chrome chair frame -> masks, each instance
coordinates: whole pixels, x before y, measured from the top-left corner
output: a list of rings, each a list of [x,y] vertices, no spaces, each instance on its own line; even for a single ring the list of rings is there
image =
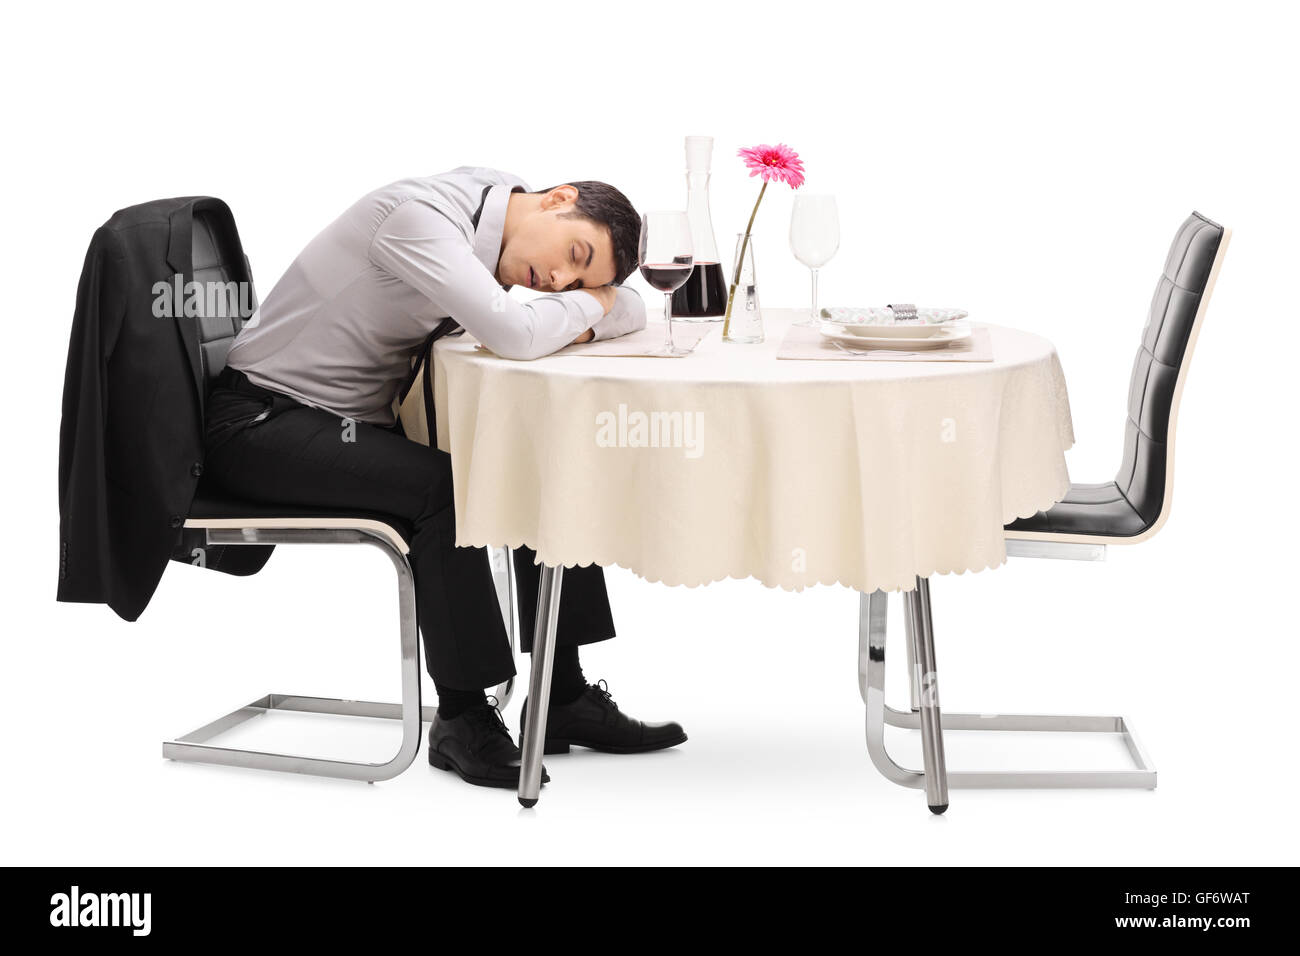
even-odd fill
[[[395,778],[411,764],[419,749],[423,722],[432,721],[437,708],[421,704],[420,646],[413,577],[402,537],[391,527],[359,519],[356,527],[337,522],[328,527],[283,527],[282,520],[195,519],[186,521],[186,527],[203,529],[207,545],[369,544],[382,550],[394,564],[398,586],[402,700],[396,703],[278,694],[271,693],[177,738],[162,742],[162,754],[167,759],[298,773],[373,782]],[[276,710],[401,720],[403,740],[394,756],[381,762],[350,761],[218,746],[209,742],[216,736],[251,719]],[[488,554],[513,654],[516,647],[516,590],[511,555],[507,549],[497,549]],[[513,693],[513,677],[495,688],[500,707],[505,707]]]
[[[948,789],[977,789],[1156,788],[1156,770],[1128,720],[1122,717],[1055,715],[985,714],[943,714],[940,707],[928,578],[917,578],[915,589],[903,593],[911,708],[905,712],[889,706],[885,697],[885,656],[887,621],[887,593],[880,591],[860,595],[859,636],[859,690],[866,707],[866,744],[871,761],[886,779],[905,787],[925,790],[929,809],[938,815],[948,809]],[[946,730],[1107,733],[1119,736],[1135,764],[1131,770],[947,771],[943,739]],[[918,771],[902,767],[888,754],[883,737],[886,725],[921,731],[924,770]],[[1008,540],[1008,554],[1084,560],[1104,560],[1106,546],[1033,542],[1028,551]]]
[[[512,656],[516,655],[518,650],[517,630],[518,632],[517,589],[512,548],[489,548],[488,556],[509,641]],[[511,676],[504,682],[498,685],[493,693],[501,710],[506,708],[513,696],[515,685],[515,676]]]

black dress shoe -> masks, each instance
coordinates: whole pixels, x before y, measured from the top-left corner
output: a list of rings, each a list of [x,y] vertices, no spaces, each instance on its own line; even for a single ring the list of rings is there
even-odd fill
[[[453,719],[445,719],[436,714],[430,729],[429,740],[429,764],[437,769],[455,772],[468,783],[480,786],[514,789],[520,785],[521,753],[513,742],[499,710],[487,702],[469,708]],[[544,765],[540,776],[543,785],[550,780]]]
[[[606,682],[602,679],[595,685],[591,685],[572,703],[549,706],[543,752],[547,754],[567,753],[573,745],[608,753],[629,754],[664,749],[684,742],[688,738],[680,724],[673,722],[648,723],[637,720],[621,712],[609,694]],[[527,713],[527,698],[525,698],[521,720],[520,745],[522,746]]]

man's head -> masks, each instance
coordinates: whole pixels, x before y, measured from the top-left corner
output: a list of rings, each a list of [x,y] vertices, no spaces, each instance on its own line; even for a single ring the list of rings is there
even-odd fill
[[[606,183],[595,181],[577,181],[530,193],[513,193],[509,201],[497,276],[504,285],[519,285],[545,292],[622,283],[636,267],[640,224],[639,215],[623,193]]]

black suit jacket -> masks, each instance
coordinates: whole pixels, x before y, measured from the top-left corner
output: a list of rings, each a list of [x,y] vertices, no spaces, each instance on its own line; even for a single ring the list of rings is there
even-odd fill
[[[182,527],[202,471],[205,380],[198,318],[160,318],[154,315],[155,285],[180,274],[185,282],[193,280],[192,243],[195,212],[227,222],[235,246],[239,242],[230,211],[220,199],[184,196],[121,209],[95,232],[87,252],[78,289],[64,381],[59,462],[60,547],[58,601],[106,603],[123,619],[136,620],[150,599],[170,557],[189,562],[193,536],[183,537]],[[204,567],[240,574],[253,573],[266,563],[271,547],[206,548]],[[236,261],[247,264],[240,247]]]

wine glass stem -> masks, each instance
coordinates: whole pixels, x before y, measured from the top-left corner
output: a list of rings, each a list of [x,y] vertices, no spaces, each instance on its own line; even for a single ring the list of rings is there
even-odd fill
[[[810,322],[813,324],[818,324],[818,271],[815,267],[811,269],[811,301]]]
[[[672,292],[665,293],[665,314],[666,336],[665,348],[667,352],[672,353],[675,349],[672,332]]]

